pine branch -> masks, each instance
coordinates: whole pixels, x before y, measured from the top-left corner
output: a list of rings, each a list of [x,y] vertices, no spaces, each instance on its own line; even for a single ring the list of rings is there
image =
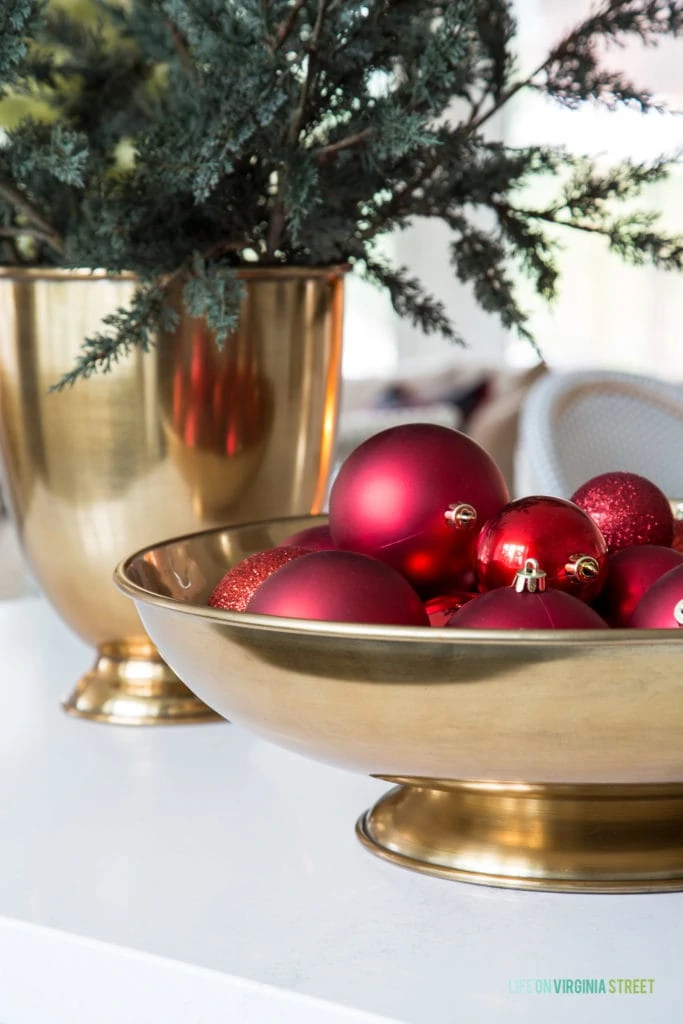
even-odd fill
[[[308,0],[295,0],[287,17],[276,32],[275,39],[272,45],[273,53],[281,48],[287,40],[293,29],[299,13]]]
[[[44,241],[59,255],[65,255],[65,247],[63,241],[48,222],[42,217],[25,194],[18,187],[0,179],[0,199],[6,202],[25,217],[44,237]]]

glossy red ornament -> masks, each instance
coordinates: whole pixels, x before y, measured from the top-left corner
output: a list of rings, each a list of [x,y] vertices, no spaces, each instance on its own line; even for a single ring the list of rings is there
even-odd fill
[[[480,535],[477,547],[477,576],[480,590],[485,591],[512,585],[517,573],[530,558],[536,560],[546,571],[548,588],[561,590],[588,602],[599,594],[607,572],[607,553],[606,544],[597,526],[588,515],[571,502],[554,497],[534,496],[513,501],[487,523]]]
[[[634,611],[641,598],[659,578],[677,566],[683,564],[683,554],[672,548],[654,545],[640,545],[619,551],[609,556],[607,579],[595,607],[612,627],[628,627]]]
[[[683,519],[675,518],[674,521],[674,535],[672,547],[679,552],[683,552]]]
[[[454,614],[447,623],[447,628],[516,629],[598,629],[607,628],[606,624],[597,613],[583,602],[559,590],[546,589],[546,576],[534,559],[528,559],[523,567],[516,575],[512,586],[492,590],[478,596]]]
[[[610,552],[614,552],[638,545],[647,544],[671,546],[673,538],[673,514],[668,499],[656,485],[642,476],[627,472],[610,472],[594,477],[579,488],[572,497],[572,501],[589,514],[597,524],[604,536]]]
[[[459,591],[445,595],[440,595],[430,599],[425,604],[425,609],[427,613],[432,627],[437,628],[445,627],[454,614],[467,603],[476,597],[476,593]]]
[[[471,568],[476,540],[481,525],[505,504],[509,496],[502,474],[484,449],[460,432],[432,424],[408,424],[384,430],[359,446],[345,461],[332,488],[330,500],[330,532],[338,548],[354,550],[380,559],[403,574],[425,598],[449,590],[459,575]]]
[[[680,629],[683,625],[683,566],[678,566],[659,578],[648,590],[637,605],[630,622],[630,627],[650,629],[675,628]]]
[[[418,595],[405,579],[384,563],[360,554],[344,551],[323,551],[310,553],[289,563],[271,576],[259,587],[247,607],[247,612],[297,618],[341,622],[414,626],[429,626],[429,618]]]
[[[332,539],[328,525],[319,525],[321,526],[310,527],[293,534],[284,541],[282,545],[303,547],[310,551],[331,550],[335,550],[335,545]]]
[[[309,553],[304,547],[281,546],[249,556],[232,568],[224,575],[211,594],[208,603],[211,607],[235,611],[244,611],[249,601],[260,585],[276,571],[293,560]]]

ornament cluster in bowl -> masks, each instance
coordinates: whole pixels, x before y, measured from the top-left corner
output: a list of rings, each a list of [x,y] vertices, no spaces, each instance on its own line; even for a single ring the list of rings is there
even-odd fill
[[[440,434],[433,460],[419,443],[406,456],[414,476],[406,473],[396,432],[389,435],[393,456],[365,475],[372,494],[363,502],[358,478],[387,435],[357,450],[337,477],[328,522],[320,517],[270,521],[205,532],[157,544],[127,558],[116,571],[117,583],[135,602],[146,629],[171,667],[199,697],[226,717],[297,753],[392,781],[396,786],[358,820],[357,833],[364,846],[390,862],[443,877],[519,888],[611,892],[683,889],[683,687],[680,671],[681,634],[675,624],[679,574],[674,551],[641,524],[627,545],[622,523],[612,551],[597,521],[575,503],[546,497],[512,503],[489,457],[460,435]],[[622,616],[645,610],[659,628],[606,628],[610,580]],[[465,475],[445,453],[452,442],[472,460]],[[530,629],[512,615],[529,607],[535,620]],[[424,484],[431,473],[436,481],[433,511]],[[618,476],[617,491],[622,495],[639,480]],[[574,629],[563,617],[570,608]]]
[[[586,482],[569,501],[549,496],[532,496],[511,502],[503,477],[490,456],[466,435],[441,426],[411,423],[381,432],[358,447],[344,463],[331,491],[329,525],[298,532],[277,548],[254,554],[228,571],[208,599],[211,607],[293,618],[372,624],[502,629],[590,629],[628,626],[641,600],[661,576],[683,565],[683,554],[673,549],[674,520],[670,502],[655,484],[636,474],[620,471],[607,473]],[[639,618],[639,625],[674,626],[672,606]]]

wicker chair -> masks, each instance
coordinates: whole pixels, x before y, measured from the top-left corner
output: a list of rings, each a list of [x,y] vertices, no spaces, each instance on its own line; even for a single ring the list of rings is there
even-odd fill
[[[683,388],[646,378],[621,373],[586,371],[551,375],[542,379],[531,389],[522,412],[516,464],[516,491],[518,495],[536,493],[568,497],[584,482],[596,474],[616,470],[626,470],[648,477],[670,497],[683,497]]]

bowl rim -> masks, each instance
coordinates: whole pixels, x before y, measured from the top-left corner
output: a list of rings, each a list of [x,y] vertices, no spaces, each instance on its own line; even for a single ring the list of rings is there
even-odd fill
[[[588,645],[592,647],[633,646],[656,642],[658,646],[674,646],[683,640],[681,631],[674,629],[615,629],[551,630],[459,629],[418,626],[402,626],[308,620],[225,610],[197,604],[186,603],[152,592],[129,578],[129,567],[153,551],[227,531],[254,528],[275,524],[297,523],[304,519],[317,520],[310,525],[320,525],[327,522],[327,516],[304,515],[277,517],[209,528],[175,536],[145,546],[120,560],[113,573],[113,580],[120,590],[135,601],[161,608],[180,614],[187,614],[228,626],[285,634],[324,636],[340,639],[361,639],[381,641],[428,642],[446,646],[466,645],[471,646],[511,645],[518,647],[541,645],[545,648]]]

